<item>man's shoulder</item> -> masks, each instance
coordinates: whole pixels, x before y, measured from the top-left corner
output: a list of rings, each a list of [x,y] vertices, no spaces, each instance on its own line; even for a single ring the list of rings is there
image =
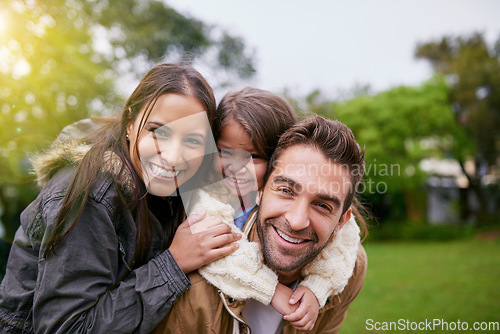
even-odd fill
[[[194,271],[190,273],[189,272],[188,277],[191,283],[189,287],[180,297],[174,304],[175,308],[194,307],[202,309],[207,307],[210,308],[214,306],[221,301],[219,292],[217,288],[211,284],[197,271]]]
[[[324,309],[327,310],[333,307],[337,307],[350,304],[357,296],[361,290],[363,286],[365,279],[367,268],[367,255],[364,247],[360,244],[358,249],[356,262],[353,271],[352,275],[349,280],[347,284],[342,292],[334,296],[333,295],[328,299]]]
[[[200,333],[205,332],[222,333],[227,332],[227,328],[232,328],[232,319],[228,312],[225,312],[223,303],[219,295],[218,289],[205,280],[196,270],[188,275],[191,284],[187,290],[174,302],[170,311],[158,326],[153,333]]]
[[[366,273],[368,261],[367,254],[362,244],[360,244],[358,250],[356,265],[354,271],[358,271],[357,275],[360,275],[362,270],[363,274],[363,278]]]
[[[364,283],[365,278],[367,269],[367,262],[368,264],[367,254],[362,244],[360,244],[358,250],[356,262],[352,275],[345,289],[352,297],[353,300],[360,291]]]
[[[206,281],[197,270],[194,271],[188,274],[188,277],[191,283],[191,284],[190,288],[195,287],[204,288],[209,286],[213,286],[208,282]]]

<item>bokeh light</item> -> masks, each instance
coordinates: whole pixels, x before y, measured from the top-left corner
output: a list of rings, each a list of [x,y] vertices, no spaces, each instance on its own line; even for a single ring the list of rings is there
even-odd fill
[[[4,40],[5,36],[7,35],[8,25],[7,19],[6,15],[2,12],[0,12],[0,41]]]

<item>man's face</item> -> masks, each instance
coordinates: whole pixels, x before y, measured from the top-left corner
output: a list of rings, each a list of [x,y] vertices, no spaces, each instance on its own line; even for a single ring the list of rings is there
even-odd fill
[[[329,160],[318,150],[312,147],[303,145],[295,145],[285,150],[277,161],[274,170],[271,174],[259,198],[260,202],[257,221],[257,232],[262,245],[266,264],[277,272],[288,276],[298,274],[301,268],[311,260],[325,247],[331,236],[339,230],[350,219],[351,209],[342,216],[342,209],[344,201],[350,189],[351,184],[348,170],[339,164]]]

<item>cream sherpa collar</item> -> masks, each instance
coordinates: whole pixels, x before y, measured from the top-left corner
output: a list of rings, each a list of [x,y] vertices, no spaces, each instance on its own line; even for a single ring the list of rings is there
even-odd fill
[[[354,218],[353,216],[327,245],[313,261],[303,268],[302,275],[304,278],[300,284],[309,288],[313,291],[322,291],[316,295],[321,306],[325,305],[326,301],[329,296],[339,294],[343,291],[354,271],[360,242],[360,230]],[[224,204],[211,196],[206,192],[200,189],[199,194],[199,201],[196,203],[194,211],[199,212],[206,211],[208,216],[216,216],[221,217],[224,222],[232,227],[233,230],[238,228],[234,225],[232,216],[234,212],[230,205]],[[254,212],[250,217],[248,222],[244,228],[244,235],[250,231],[256,220],[256,215]],[[200,270],[203,276],[213,284],[217,281],[209,278],[207,273]],[[246,236],[240,242],[247,242]]]

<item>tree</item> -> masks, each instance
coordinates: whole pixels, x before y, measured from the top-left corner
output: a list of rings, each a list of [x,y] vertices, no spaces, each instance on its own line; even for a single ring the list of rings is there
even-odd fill
[[[475,33],[469,36],[443,37],[439,40],[418,44],[415,53],[416,57],[428,61],[436,73],[445,76],[450,87],[450,92],[448,103],[453,106],[455,122],[461,126],[467,134],[467,140],[474,146],[472,151],[462,143],[457,142],[453,149],[453,155],[459,162],[469,181],[469,187],[476,195],[479,205],[475,211],[479,223],[487,224],[497,219],[493,210],[489,208],[487,199],[490,188],[496,188],[496,197],[499,193],[499,181],[487,182],[486,178],[494,168],[499,169],[498,163],[500,156],[500,36],[494,45],[488,45],[481,33]],[[474,157],[475,167],[473,171],[465,168],[465,164],[470,155]],[[494,204],[498,213],[498,203]]]
[[[27,153],[42,150],[50,143],[65,125],[90,115],[105,114],[118,109],[123,99],[118,90],[123,81],[133,79],[145,73],[152,63],[160,61],[166,56],[189,62],[204,62],[212,71],[230,79],[251,77],[255,73],[250,51],[246,49],[243,40],[193,18],[183,16],[162,2],[154,0],[25,0],[0,0],[0,216],[6,231],[6,238],[11,240],[19,222],[19,214],[34,197],[37,191],[33,186],[33,176],[28,173]]]
[[[369,198],[372,203],[391,201],[389,216],[400,219],[408,217],[418,220],[423,219],[422,215],[425,211],[417,200],[428,175],[418,167],[422,159],[430,157],[444,157],[449,154],[453,142],[463,137],[463,131],[455,125],[451,108],[448,102],[449,89],[441,77],[435,77],[417,87],[398,87],[373,95],[361,95],[349,100],[338,102],[324,102],[317,104],[309,98],[309,110],[329,118],[340,120],[352,129],[359,144],[365,147],[365,159],[366,167],[364,184],[360,189],[361,194]],[[318,95],[316,91],[313,97]]]

